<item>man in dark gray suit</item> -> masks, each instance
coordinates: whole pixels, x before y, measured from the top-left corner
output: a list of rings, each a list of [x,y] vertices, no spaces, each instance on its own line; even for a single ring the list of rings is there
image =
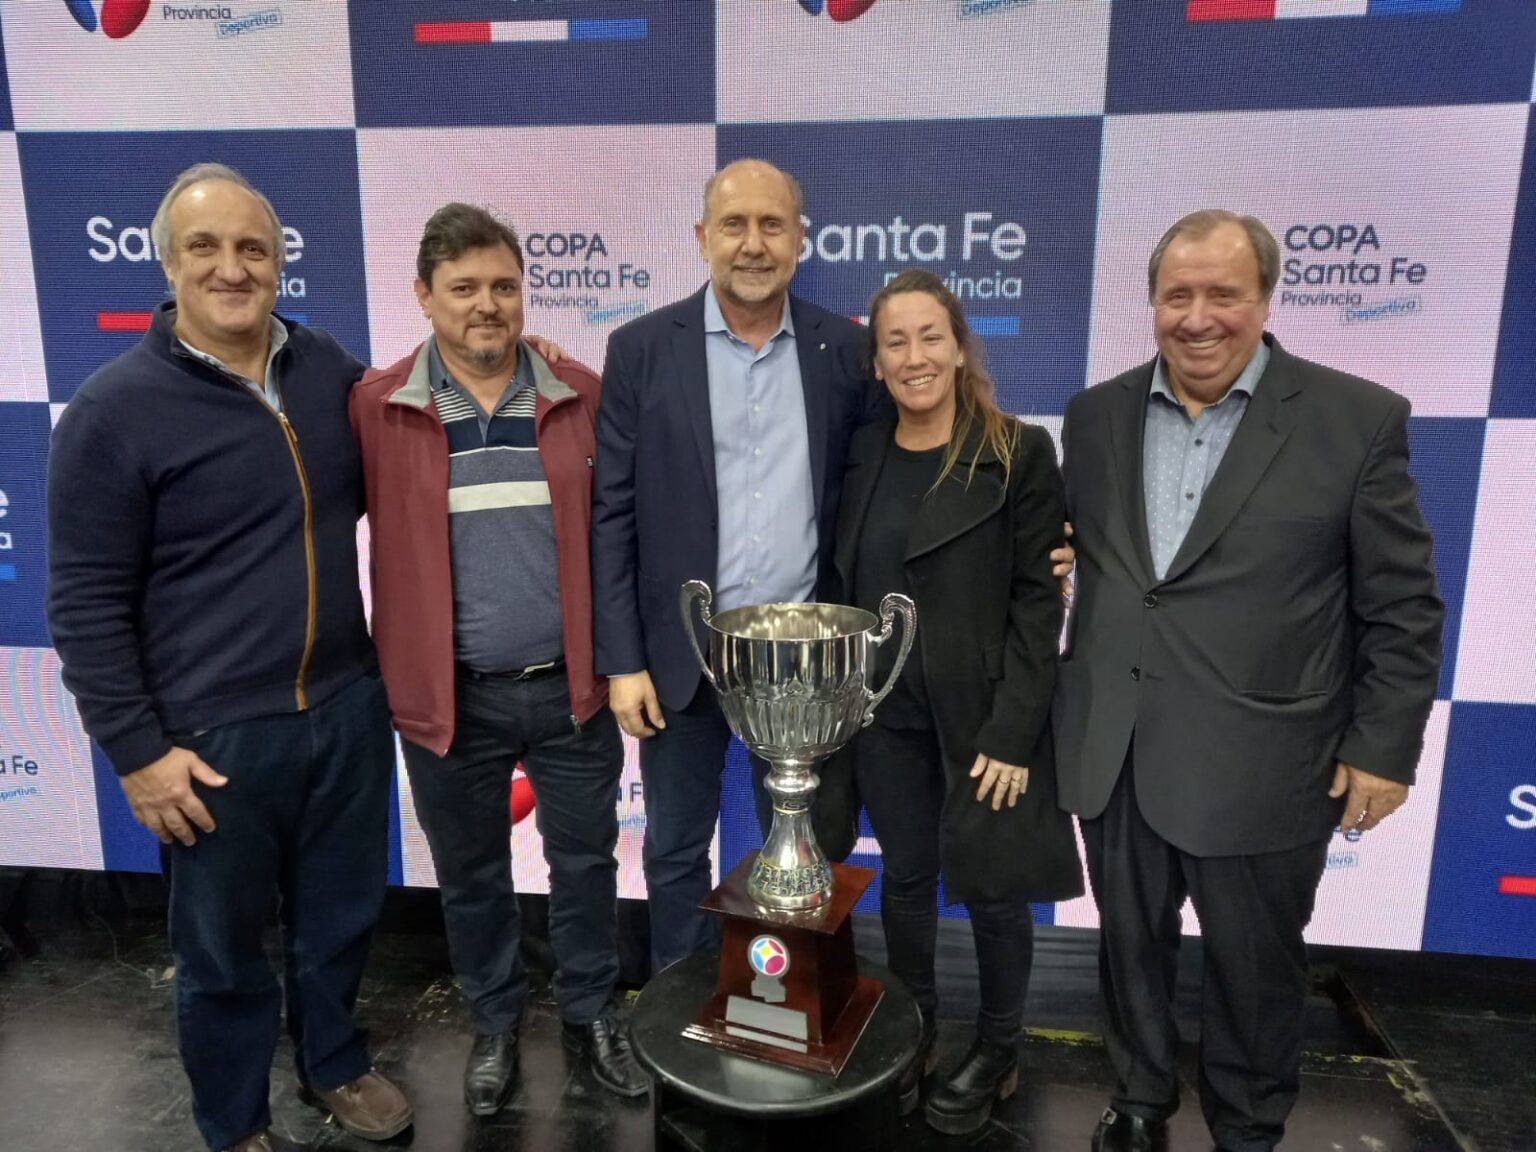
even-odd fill
[[[1058,675],[1054,724],[1061,803],[1081,818],[1090,876],[1101,916],[1101,978],[1107,1046],[1119,1084],[1094,1137],[1095,1152],[1159,1149],[1178,1099],[1172,1002],[1183,897],[1192,897],[1205,941],[1200,1094],[1204,1116],[1222,1152],[1267,1152],[1278,1144],[1298,1089],[1302,1010],[1308,987],[1304,935],[1334,827],[1370,829],[1407,799],[1437,681],[1443,607],[1436,590],[1430,539],[1408,470],[1407,401],[1382,387],[1292,356],[1263,330],[1280,260],[1275,240],[1258,219],[1204,210],[1174,223],[1152,253],[1148,276],[1159,357],[1073,398],[1063,428],[1064,469],[1079,565],[1076,602]]]

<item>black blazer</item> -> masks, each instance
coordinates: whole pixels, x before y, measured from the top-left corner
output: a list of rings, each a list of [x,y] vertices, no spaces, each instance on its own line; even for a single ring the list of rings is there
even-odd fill
[[[1267,334],[1272,358],[1165,579],[1153,576],[1142,482],[1143,429],[1153,367],[1150,362],[1077,395],[1068,405],[1063,437],[1068,512],[1075,529],[1077,591],[1058,677],[1054,727],[1062,803],[1084,818],[1103,812],[1133,738],[1136,796],[1142,813],[1159,835],[1183,850],[1201,856],[1274,852],[1325,838],[1337,824],[1343,802],[1327,796],[1337,759],[1392,780],[1412,782],[1438,678],[1443,607],[1436,589],[1430,537],[1408,470],[1407,400],[1377,385],[1292,356]]]
[[[955,901],[1025,898],[1040,901],[1067,899],[1084,890],[1070,821],[1057,802],[1048,723],[1062,617],[1060,593],[1047,553],[1061,540],[1064,503],[1062,484],[1049,434],[1037,426],[1021,427],[1006,487],[1002,462],[986,446],[974,441],[963,453],[953,476],[922,501],[904,562],[917,613],[917,640],[946,773],[946,797],[940,828],[946,896]],[[837,530],[835,595],[846,600],[852,586],[857,544],[876,481],[894,436],[895,418],[892,414],[854,436]],[[996,811],[975,799],[977,783],[967,775],[978,752],[1031,770],[1028,788],[1015,807]],[[977,466],[968,484],[964,480],[974,457]]]
[[[676,710],[689,705],[701,677],[678,611],[680,586],[693,577],[716,583],[718,548],[718,510],[704,325],[705,287],[695,294],[621,326],[609,337],[598,416],[591,557],[596,670],[605,676],[648,670],[662,702]],[[853,321],[791,296],[790,307],[804,392],[809,452],[818,523],[820,582],[830,574],[833,532],[850,436],[890,402],[863,366],[865,330]]]

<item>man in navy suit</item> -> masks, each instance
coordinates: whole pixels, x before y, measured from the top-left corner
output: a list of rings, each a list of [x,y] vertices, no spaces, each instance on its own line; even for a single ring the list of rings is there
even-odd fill
[[[703,219],[694,227],[711,282],[695,294],[622,326],[609,338],[598,418],[592,552],[596,670],[610,678],[610,704],[625,732],[638,737],[647,821],[644,862],[650,906],[653,967],[657,970],[715,942],[713,919],[696,907],[711,887],[710,847],[718,814],[724,753],[730,734],[714,691],[701,677],[679,614],[679,586],[696,577],[711,583],[716,612],[760,602],[813,600],[831,566],[833,534],[849,438],[888,402],[863,363],[864,333],[860,325],[788,294],[805,235],[802,192],[794,177],[761,160],[739,160],[716,172],[706,184]],[[753,764],[758,819],[765,831],[771,812],[761,785],[765,764]]]

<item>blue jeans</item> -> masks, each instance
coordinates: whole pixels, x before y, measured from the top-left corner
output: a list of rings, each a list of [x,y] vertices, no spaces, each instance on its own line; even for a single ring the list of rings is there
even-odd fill
[[[516,1030],[528,995],[528,980],[519,949],[520,923],[511,870],[509,805],[512,771],[520,760],[536,796],[535,814],[550,875],[550,936],[558,967],[553,988],[563,1021],[587,1025],[606,1011],[618,974],[616,883],[617,802],[624,755],[616,720],[605,707],[579,728],[572,724],[566,676],[558,671],[526,680],[459,672],[455,739],[443,758],[406,740],[404,752],[418,816],[431,849],[439,884],[451,959],[478,1033],[494,1034]]]
[[[218,826],[189,847],[174,843],[162,851],[162,866],[170,880],[169,931],[177,972],[175,997],[181,1056],[191,1084],[194,1119],[209,1146],[218,1150],[269,1124],[269,1077],[283,1003],[300,1076],[319,1090],[335,1089],[369,1070],[366,1036],[352,1014],[388,876],[389,819],[394,747],[383,686],[366,675],[314,708],[219,726],[200,733],[172,737],[229,779],[221,788],[193,784]],[[269,967],[261,939],[276,904],[283,930],[285,980],[282,990]]]
[[[666,728],[639,743],[646,823],[643,856],[650,919],[652,971],[657,972],[678,960],[718,945],[718,925],[715,916],[697,908],[712,886],[711,844],[720,810],[721,780],[730,732],[713,687],[701,679],[700,688],[686,709],[675,710],[662,705]],[[768,764],[755,756],[751,758],[754,800],[759,827],[765,839],[772,820],[771,799],[762,786]]]

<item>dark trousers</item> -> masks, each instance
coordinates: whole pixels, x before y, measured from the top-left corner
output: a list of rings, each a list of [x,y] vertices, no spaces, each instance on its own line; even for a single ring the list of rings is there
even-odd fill
[[[193,785],[218,825],[189,848],[176,842],[162,851],[162,864],[170,880],[169,933],[176,966],[175,1000],[182,1060],[191,1084],[194,1119],[210,1148],[220,1149],[269,1124],[269,1075],[283,1003],[299,1076],[321,1091],[338,1087],[370,1069],[365,1036],[352,1014],[388,876],[389,817],[395,748],[382,684],[364,676],[315,708],[215,727],[200,734],[173,737],[229,779],[221,788]],[[281,991],[271,971],[261,941],[276,899],[283,930],[285,981]]]
[[[882,853],[881,913],[890,969],[908,986],[925,1017],[936,1013],[935,957],[940,871],[940,822],[945,800],[945,768],[934,731],[889,729],[877,722],[861,732],[853,746],[857,787]],[[1014,1045],[1021,1029],[1033,954],[1033,918],[1028,900],[966,902],[976,950],[980,999],[977,1027],[980,1036],[1000,1045]]]
[[[1298,1093],[1302,1016],[1309,985],[1303,933],[1326,862],[1327,840],[1280,852],[1228,857],[1195,857],[1164,841],[1143,819],[1135,797],[1130,756],[1103,815],[1081,822],[1090,877],[1101,920],[1100,978],[1106,1045],[1119,1082],[1112,1107],[1132,1115],[1165,1117],[1177,1107],[1175,1060],[1178,1038],[1173,1012],[1180,932],[1180,909],[1187,893],[1201,924],[1205,967],[1201,998],[1200,1099],[1207,1124],[1220,1146],[1233,1152],[1268,1152],[1278,1144]]]
[[[652,969],[655,973],[688,955],[717,946],[720,931],[715,917],[697,907],[712,888],[711,844],[719,814],[724,757],[731,733],[714,688],[703,680],[688,707],[677,711],[662,705],[666,728],[640,742],[640,763],[646,819],[643,855],[650,918]],[[763,786],[767,763],[755,756],[751,758],[754,799],[759,826],[765,839],[772,822],[772,803]]]
[[[417,813],[430,847],[439,884],[451,960],[477,1031],[487,1035],[516,1030],[529,992],[527,976],[520,952],[520,922],[512,875],[509,808],[512,772],[520,760],[536,796],[534,812],[549,869],[551,942],[557,962],[554,991],[562,1018],[571,1024],[588,1025],[607,1008],[619,970],[616,934],[617,800],[624,755],[616,721],[606,707],[578,728],[572,722],[567,679],[560,670],[525,680],[459,672],[455,740],[444,758],[406,741],[404,753]]]

